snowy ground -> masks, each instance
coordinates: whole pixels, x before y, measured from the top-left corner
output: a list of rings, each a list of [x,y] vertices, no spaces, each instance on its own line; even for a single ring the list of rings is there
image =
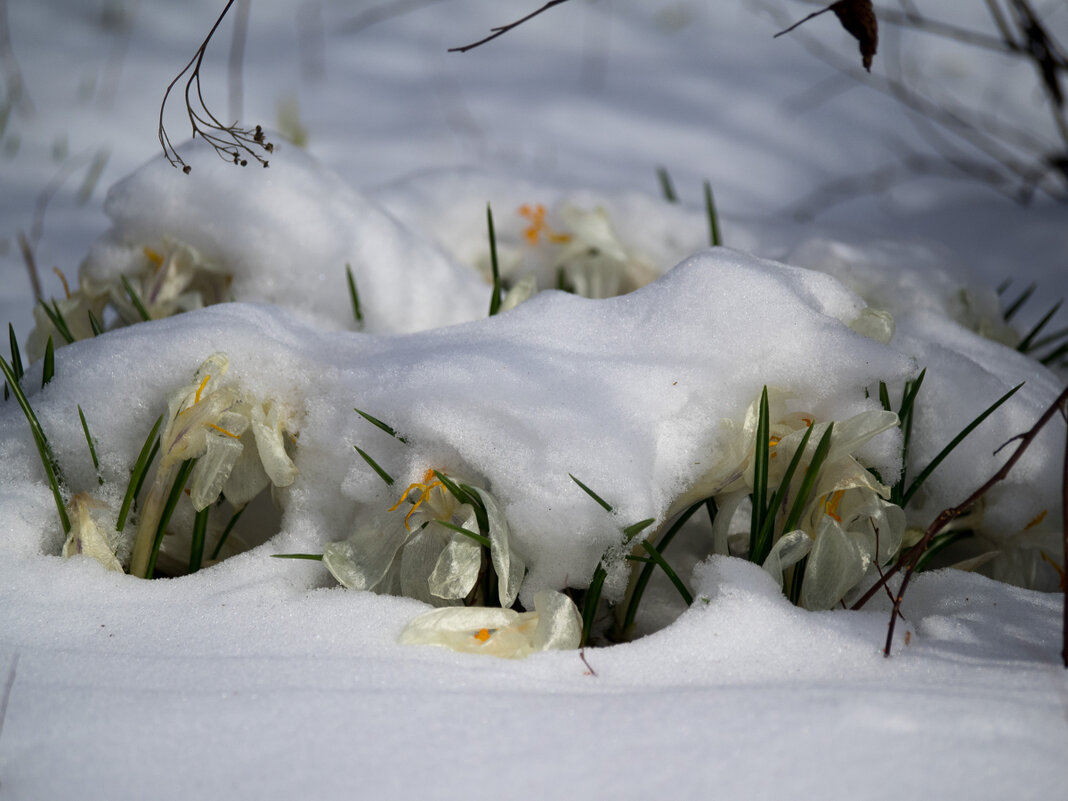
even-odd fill
[[[891,164],[901,141],[925,147],[924,125],[773,33],[782,23],[744,3],[574,1],[468,55],[444,52],[530,10],[528,2],[254,3],[246,53],[243,119],[293,131],[294,100],[309,153],[281,143],[269,169],[230,167],[200,152],[188,177],[159,161],[156,126],[161,91],[193,52],[221,2],[6,3],[10,35],[31,104],[11,109],[0,143],[0,310],[28,347],[33,301],[16,238],[21,230],[34,245],[46,296],[64,297],[54,266],[106,282],[174,237],[228,270],[232,295],[242,301],[122,330],[57,351],[57,378],[41,391],[39,365],[27,371],[27,388],[73,491],[98,491],[75,408],[80,404],[101,447],[105,488],[120,485],[154,420],[212,352],[228,353],[231,382],[287,411],[297,478],[240,533],[257,547],[189,577],[148,582],[107,571],[90,559],[57,557],[64,540],[25,420],[11,401],[0,409],[0,535],[0,676],[7,691],[0,732],[0,798],[398,797],[724,797],[1059,798],[1068,779],[1068,675],[1060,661],[1063,595],[1016,588],[960,570],[924,573],[911,586],[889,661],[881,654],[890,604],[878,597],[863,612],[799,610],[765,571],[742,560],[707,556],[707,524],[689,527],[671,559],[698,600],[686,611],[667,581],[654,582],[639,630],[658,631],[628,644],[500,660],[396,643],[422,602],[339,588],[321,563],[270,559],[272,553],[320,552],[433,466],[493,489],[528,571],[521,601],[537,590],[584,586],[623,526],[649,516],[665,523],[677,502],[716,472],[708,455],[724,451],[763,384],[784,389],[815,419],[841,421],[880,409],[870,391],[929,369],[913,434],[920,465],[979,411],[1020,380],[1027,385],[935,474],[909,519],[920,527],[995,471],[994,448],[1031,425],[1065,381],[997,342],[997,283],[1039,281],[1041,300],[1022,314],[1031,322],[1068,290],[1065,207],[1040,200],[1025,210],[976,182],[920,177],[822,209],[810,199],[817,187]],[[544,289],[555,281],[545,239],[576,209],[605,209],[628,261],[622,284],[667,275],[629,296],[595,301],[549,292],[489,321],[483,279],[486,202],[492,203],[507,264],[521,257]],[[970,91],[1055,143],[1030,72],[884,28],[876,76],[897,58],[963,97]],[[1057,420],[984,510],[984,526],[1024,565],[1020,541],[1058,533],[1064,426]],[[226,114],[227,27],[204,61],[209,102]],[[712,181],[729,250],[707,251],[700,183]],[[890,430],[857,451],[866,464],[890,471],[901,440]],[[826,14],[807,30],[853,64],[856,46]],[[343,276],[349,263],[362,292],[366,333],[355,333]],[[523,204],[551,213],[537,248],[524,241]],[[865,304],[894,312],[894,339],[875,341]],[[402,446],[354,414],[357,405],[410,436]],[[350,447],[361,444],[398,478],[387,488]],[[656,166],[668,167],[684,203],[658,200]],[[98,152],[108,160],[85,202],[77,191]],[[569,480],[570,471],[614,503],[609,516]],[[187,135],[176,105],[166,115],[174,139]],[[985,26],[981,3],[952,13]],[[1065,37],[1068,8],[1055,8],[1049,22]],[[767,2],[797,20],[809,5]],[[1044,589],[1057,584],[1054,569],[1036,560]],[[818,210],[815,222],[796,220],[797,208]],[[620,561],[608,592],[623,592]]]

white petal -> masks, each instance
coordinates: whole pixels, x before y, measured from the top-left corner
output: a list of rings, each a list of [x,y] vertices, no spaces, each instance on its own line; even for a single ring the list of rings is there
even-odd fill
[[[395,516],[382,516],[359,526],[348,539],[327,544],[324,550],[323,563],[340,584],[352,589],[363,590],[373,590],[387,573],[398,551],[405,541],[408,533],[395,525]]]
[[[475,487],[476,492],[486,508],[489,532],[491,560],[498,577],[498,589],[499,601],[502,607],[511,607],[515,601],[525,574],[525,565],[521,557],[511,548],[507,520],[495,499],[488,491]]]
[[[432,522],[411,534],[401,552],[400,589],[404,596],[417,599],[436,606],[446,605],[443,599],[431,595],[428,580],[435,568],[445,546],[449,530]]]
[[[200,511],[215,502],[219,495],[243,449],[241,442],[237,439],[221,434],[207,435],[205,453],[196,461],[191,478],[191,499],[196,510]]]
[[[800,599],[801,605],[809,610],[824,610],[832,608],[845,594],[863,578],[865,572],[865,561],[859,549],[852,540],[832,518],[825,516],[808,557]]]
[[[480,544],[465,535],[454,531],[446,546],[440,555],[428,580],[428,590],[435,596],[449,600],[462,600],[468,595],[477,582],[481,566],[482,549]]]
[[[538,623],[534,633],[532,647],[534,651],[557,650],[565,650],[578,648],[581,642],[582,626],[581,614],[571,599],[565,594],[554,591],[535,592],[534,599],[535,610],[538,617]]]
[[[265,471],[275,486],[284,487],[291,485],[299,471],[286,453],[283,437],[278,404],[272,403],[269,410],[264,414],[262,403],[253,404],[251,417],[252,427],[263,466]]]
[[[866,307],[855,320],[848,325],[851,329],[860,334],[883,344],[889,344],[895,334],[895,322],[890,312],[870,307]]]
[[[246,434],[241,438],[242,451],[234,465],[222,491],[229,502],[236,508],[241,508],[254,498],[270,484],[270,478],[264,471],[254,435]]]
[[[94,559],[110,571],[123,572],[122,567],[107,536],[91,517],[90,507],[97,503],[86,493],[79,493],[73,497],[67,506],[71,523],[71,529],[62,550],[62,556],[68,558],[80,554]]]
[[[505,295],[498,311],[502,313],[516,307],[516,306],[534,296],[537,292],[536,276],[532,273],[525,276],[516,283]]]
[[[762,566],[776,581],[781,589],[783,585],[783,572],[798,562],[810,552],[813,542],[811,538],[802,530],[798,529],[783,535],[774,545]]]
[[[508,657],[524,656],[530,652],[530,641],[514,628],[523,616],[513,610],[481,607],[447,607],[433,610],[417,617],[408,623],[398,639],[401,644],[427,644],[444,646],[457,651],[472,653],[487,653],[492,655]]]

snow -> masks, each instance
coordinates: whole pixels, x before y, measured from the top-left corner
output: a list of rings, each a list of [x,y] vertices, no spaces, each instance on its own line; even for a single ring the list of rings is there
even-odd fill
[[[257,798],[384,796],[499,798],[675,796],[889,798],[918,793],[949,798],[1059,798],[1067,781],[1068,675],[1060,661],[1063,594],[1014,587],[957,569],[919,573],[908,591],[889,660],[882,653],[891,602],[882,594],[860,611],[806,611],[791,605],[764,569],[710,552],[707,521],[692,520],[668,556],[696,598],[688,610],[662,575],[653,580],[634,642],[507,661],[396,642],[406,624],[429,607],[415,600],[340,588],[320,562],[272,558],[272,554],[319,553],[434,467],[494,493],[528,570],[520,601],[543,589],[583,588],[608,551],[608,598],[623,595],[628,567],[619,554],[621,529],[647,517],[665,525],[682,497],[710,479],[764,385],[784,394],[789,410],[836,422],[879,410],[879,381],[896,397],[926,367],[912,434],[911,476],[981,410],[1022,380],[1025,386],[942,464],[907,513],[918,528],[991,476],[1007,455],[994,449],[1029,427],[1061,391],[1065,379],[1006,346],[995,284],[1038,280],[1047,298],[1065,292],[1063,209],[1043,202],[1025,212],[981,188],[928,179],[831,211],[817,224],[792,222],[778,213],[827,177],[835,162],[877,167],[886,130],[913,136],[892,105],[863,104],[859,90],[798,116],[778,103],[832,79],[744,4],[567,4],[484,49],[459,57],[442,52],[528,10],[525,3],[439,2],[365,28],[348,4],[304,4],[298,27],[288,6],[255,5],[248,51],[246,107],[263,116],[288,96],[299,96],[309,152],[282,142],[267,169],[227,165],[201,146],[181,149],[194,170],[186,177],[155,154],[153,104],[213,15],[216,3],[122,5],[133,28],[113,104],[91,103],[108,79],[100,49],[120,35],[85,5],[57,1],[9,7],[14,45],[38,113],[14,120],[22,155],[2,161],[5,255],[0,305],[24,342],[33,319],[13,231],[30,230],[33,201],[56,169],[47,156],[56,130],[79,130],[76,149],[112,145],[100,192],[80,207],[72,181],[51,203],[36,253],[42,269],[59,262],[71,281],[107,283],[181,244],[197,253],[197,269],[224,277],[235,301],[121,329],[58,349],[54,381],[41,389],[39,362],[23,381],[70,487],[112,505],[154,420],[213,352],[230,357],[225,382],[283,410],[298,478],[255,506],[238,530],[252,548],[187,577],[146,581],[108,571],[90,558],[60,558],[63,537],[27,423],[13,401],[0,406],[0,674],[10,690],[0,723],[0,798]],[[1059,537],[1064,425],[1055,420],[988,500],[979,527],[1004,553],[1003,573],[1022,570],[1033,538]],[[563,244],[548,241],[553,230],[604,237],[605,221],[622,258],[608,280],[599,263],[569,280],[655,281],[621,296],[593,300],[552,290]],[[533,275],[546,292],[488,319],[486,203],[493,208],[507,280]],[[1026,75],[913,43],[916,55],[950,77],[998,75],[997,92],[1014,99]],[[892,481],[901,440],[896,428],[874,437],[856,455]],[[728,247],[708,248],[699,181],[712,176]],[[653,166],[667,164],[687,202],[671,205],[654,196]],[[77,415],[79,404],[98,444],[104,488],[99,488]],[[80,54],[100,75],[75,98],[70,68]],[[873,308],[893,314],[893,338],[865,337]],[[319,76],[303,39],[323,13]],[[366,318],[357,326],[344,279],[351,266]],[[408,440],[403,444],[359,417],[354,406],[385,421]],[[354,450],[358,444],[397,480],[388,487]],[[548,221],[536,245],[527,234],[537,204]],[[612,503],[609,514],[576,486],[571,473]],[[224,42],[204,67],[223,74]],[[58,277],[44,274],[46,292],[62,297]]]

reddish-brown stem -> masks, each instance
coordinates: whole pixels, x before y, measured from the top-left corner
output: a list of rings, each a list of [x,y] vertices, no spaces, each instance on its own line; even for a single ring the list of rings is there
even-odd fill
[[[504,34],[555,6],[568,1],[566,0],[551,0],[543,6],[520,19],[506,25],[492,28],[490,35],[476,42],[460,47],[450,48],[447,52],[465,52],[478,47]]]

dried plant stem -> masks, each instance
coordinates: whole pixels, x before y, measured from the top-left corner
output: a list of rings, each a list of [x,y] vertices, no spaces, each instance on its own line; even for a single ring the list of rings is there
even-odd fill
[[[202,93],[200,73],[207,46],[236,0],[228,0],[227,4],[192,58],[167,87],[160,108],[158,132],[159,140],[168,161],[188,174],[192,169],[178,153],[166,131],[163,119],[167,101],[172,90],[182,77],[190,73],[185,85],[184,97],[194,139],[198,134],[223,158],[246,167],[249,157],[267,168],[269,162],[258,152],[273,153],[273,144],[267,141],[261,126],[257,125],[254,129],[241,128],[237,124],[225,125],[208,109]]]
[[[530,20],[555,6],[560,5],[568,0],[549,0],[545,5],[525,16],[509,24],[492,28],[490,35],[476,42],[460,47],[450,48],[447,52],[466,52],[489,42]]]
[[[1019,442],[1015,451],[994,475],[960,504],[942,511],[926,531],[920,541],[899,558],[896,564],[879,579],[851,608],[858,610],[899,572],[904,570],[904,576],[895,597],[884,652],[886,656],[890,655],[895,623],[898,616],[905,591],[919,561],[934,537],[954,519],[966,513],[991,489],[1005,478],[1051,418],[1060,410],[1063,415],[1068,399],[1067,387],[1029,431],[1017,438]],[[1065,666],[1068,667],[1068,610],[1066,610],[1064,637],[1066,641],[1064,650]],[[1066,450],[1065,483],[1066,488],[1064,501],[1068,501],[1068,450]],[[1067,561],[1068,557],[1068,517],[1066,517],[1065,542]]]

